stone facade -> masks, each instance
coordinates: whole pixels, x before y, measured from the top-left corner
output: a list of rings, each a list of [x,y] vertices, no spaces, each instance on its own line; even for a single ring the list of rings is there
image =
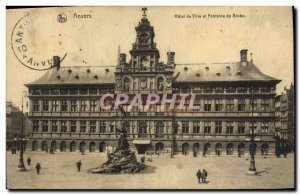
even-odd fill
[[[143,108],[135,108],[132,112],[127,111],[129,105],[124,105],[129,127],[128,138],[131,148],[139,153],[147,151],[162,151],[169,152],[173,146],[179,152],[187,153],[194,150],[201,154],[204,150],[207,154],[214,155],[219,151],[224,155],[242,154],[249,152],[249,134],[252,126],[256,134],[256,142],[257,154],[267,154],[274,153],[275,143],[273,137],[275,132],[274,121],[275,117],[274,106],[276,91],[276,86],[280,81],[264,74],[256,67],[252,60],[247,60],[247,50],[242,50],[240,54],[241,61],[230,63],[202,64],[175,64],[175,52],[167,52],[167,63],[160,62],[160,54],[154,41],[155,33],[146,15],[144,15],[136,28],[136,40],[130,51],[130,59],[126,60],[126,54],[119,54],[119,63],[114,67],[62,67],[58,70],[50,70],[39,79],[26,85],[29,91],[30,107],[29,115],[30,119],[30,138],[29,147],[33,150],[45,150],[51,147],[58,151],[80,151],[103,152],[117,146],[118,135],[114,130],[120,126],[120,113],[113,110],[102,110],[99,105],[100,97],[107,93],[124,93],[132,96],[138,93],[143,94],[155,93],[160,95],[167,94],[196,94],[195,104],[201,107],[197,110],[187,108],[175,111],[167,105],[164,109],[158,104],[147,109]]]

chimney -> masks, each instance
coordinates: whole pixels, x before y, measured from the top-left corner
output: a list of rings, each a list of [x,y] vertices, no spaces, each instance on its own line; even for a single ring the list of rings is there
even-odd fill
[[[167,65],[171,65],[175,64],[175,52],[167,52]]]
[[[53,67],[56,67],[57,68],[57,72],[58,71],[60,67],[60,61],[61,63],[60,58],[59,56],[53,56]]]
[[[121,53],[120,55],[119,64],[121,65],[122,64],[126,64],[126,54],[125,53]]]
[[[247,51],[249,50],[246,49],[244,49],[240,51],[240,54],[242,65],[247,65]]]

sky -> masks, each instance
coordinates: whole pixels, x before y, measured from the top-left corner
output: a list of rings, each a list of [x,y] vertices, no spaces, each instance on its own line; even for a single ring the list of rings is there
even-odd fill
[[[293,32],[292,7],[148,7],[147,16],[155,32],[155,41],[160,52],[161,60],[166,62],[166,52],[175,51],[175,63],[179,64],[188,63],[207,63],[236,62],[240,60],[240,49],[248,49],[248,59],[253,52],[252,58],[257,67],[264,73],[283,81],[277,85],[277,93],[281,93],[285,86],[289,87],[294,80],[293,55]],[[24,32],[24,41],[36,59],[47,59],[55,55],[62,56],[67,53],[66,57],[60,66],[115,66],[117,62],[119,44],[121,53],[127,53],[127,62],[130,57],[129,53],[136,36],[135,28],[142,17],[141,7],[71,7],[65,8],[58,8],[23,9],[13,10],[7,10],[6,43],[7,47],[6,62],[6,94],[7,100],[21,106],[22,91],[26,90],[24,84],[32,82],[42,76],[46,71],[31,70],[20,63],[12,50],[11,37],[14,27],[19,19],[25,15],[28,25]],[[67,16],[67,21],[63,23],[58,22],[57,17],[61,12]],[[241,15],[245,17],[217,18],[211,16],[218,15],[234,15]],[[78,18],[74,15],[88,15],[88,18]],[[186,18],[176,18],[175,15],[182,15]],[[193,14],[201,17],[193,18]]]

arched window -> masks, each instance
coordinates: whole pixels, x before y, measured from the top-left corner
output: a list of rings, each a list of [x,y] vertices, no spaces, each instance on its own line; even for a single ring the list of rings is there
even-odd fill
[[[139,121],[138,130],[138,137],[144,138],[142,137],[147,137],[147,123],[143,121],[141,121],[140,123]]]
[[[221,143],[217,143],[215,147],[215,151],[216,155],[220,156],[222,151],[222,144]]]
[[[263,143],[261,146],[261,155],[267,155],[268,153],[268,149],[269,147],[267,143]]]
[[[161,77],[159,77],[157,81],[157,90],[159,91],[163,91],[164,89],[163,78]]]
[[[238,146],[238,150],[239,156],[242,155],[244,155],[245,148],[245,144],[243,143],[239,143]]]
[[[105,150],[105,146],[106,146],[105,142],[100,142],[99,145],[99,152],[104,152]]]
[[[44,151],[48,150],[48,146],[46,141],[42,141],[42,151]]]
[[[56,141],[52,141],[51,144],[51,149],[54,151],[56,151],[57,147],[57,142]]]
[[[124,92],[129,92],[129,78],[124,78],[123,89]]]
[[[164,144],[160,142],[158,143],[156,143],[155,146],[155,151],[156,153],[160,153],[164,148]]]
[[[233,153],[233,144],[232,143],[228,143],[227,146],[227,155],[232,155]]]
[[[185,143],[182,144],[182,153],[183,155],[187,155],[188,153],[189,148],[189,144],[185,142]]]
[[[89,147],[89,151],[91,152],[95,152],[95,144],[96,146],[95,142],[90,142]]]
[[[60,150],[61,152],[65,152],[66,150],[66,142],[65,141],[61,141],[60,146]]]
[[[80,152],[84,152],[85,150],[85,142],[80,142]]]
[[[38,143],[35,139],[32,143],[32,151],[38,151]]]
[[[164,126],[163,122],[160,121],[156,123],[155,137],[158,138],[163,138],[164,136]]]
[[[127,121],[126,120],[123,124],[123,127],[126,129],[127,133],[130,133],[130,123]]]
[[[210,154],[211,146],[211,144],[209,143],[205,143],[204,148],[204,153],[206,154]]]
[[[74,141],[73,140],[70,144],[70,152],[75,152],[76,150],[76,142]]]

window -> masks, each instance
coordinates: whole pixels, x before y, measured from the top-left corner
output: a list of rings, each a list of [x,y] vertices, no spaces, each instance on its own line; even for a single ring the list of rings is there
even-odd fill
[[[233,122],[227,122],[226,131],[227,134],[233,134]]]
[[[261,102],[261,111],[268,111],[269,109],[269,103],[270,105],[269,100],[270,99],[262,99]]]
[[[222,99],[215,99],[215,111],[222,111],[222,105],[223,107],[222,103]]]
[[[43,100],[43,111],[49,111],[49,101],[47,100]]]
[[[90,133],[95,133],[96,131],[96,121],[90,121]]]
[[[205,99],[204,102],[204,111],[211,111],[211,100],[209,99]]]
[[[64,112],[68,111],[68,104],[67,100],[62,100],[61,103],[61,111]]]
[[[245,107],[246,103],[245,105],[245,99],[238,99],[238,111],[245,111]]]
[[[254,130],[254,134],[258,133],[257,132],[256,128],[257,130],[257,122],[251,122],[250,125],[250,132],[251,134]]]
[[[182,121],[182,133],[189,133],[189,122],[187,121]]]
[[[110,133],[114,133],[114,125],[111,124],[110,127]]]
[[[96,107],[97,103],[96,100],[91,100],[90,103],[90,110],[91,112],[95,112],[96,111]]]
[[[258,103],[257,99],[253,99],[251,100],[250,101],[250,110],[252,113],[252,105],[253,107],[253,111],[257,111],[257,101]]]
[[[58,127],[57,122],[58,121],[52,121],[52,132],[57,132]]]
[[[67,132],[67,121],[61,121],[61,132]]]
[[[262,122],[261,125],[261,134],[268,134],[268,130],[269,126],[268,128],[268,122]]]
[[[92,88],[90,89],[89,90],[89,94],[93,95],[97,95],[98,91],[97,88]]]
[[[33,132],[38,132],[39,130],[39,121],[37,120],[33,120]]]
[[[234,110],[234,99],[227,99],[226,102],[226,111],[228,112],[229,110],[229,112]]]
[[[215,133],[217,134],[221,134],[222,132],[222,121],[216,121],[215,124]]]
[[[77,110],[77,101],[76,100],[72,100],[71,103],[71,110],[72,112],[76,112]]]
[[[58,101],[56,100],[52,100],[52,110],[53,112],[57,112],[58,110]]]
[[[193,133],[200,133],[200,121],[196,121],[194,122],[193,123]]]
[[[86,121],[80,121],[80,132],[82,133],[86,132]]]
[[[77,121],[70,121],[70,125],[71,127],[70,131],[72,132],[76,132],[77,127],[76,122]]]
[[[43,121],[42,124],[42,131],[44,132],[48,132],[48,121]]]
[[[84,111],[82,112],[87,111],[87,100],[81,100],[80,109],[80,111]]]
[[[39,106],[40,108],[39,104],[39,101],[37,100],[33,100],[33,111],[39,111]]]
[[[99,121],[99,127],[100,133],[106,133],[106,125],[105,121]]]
[[[140,123],[139,121],[138,128],[138,137],[147,137],[147,123],[145,121],[141,121]]]
[[[157,138],[163,138],[164,136],[164,124],[163,123],[159,121],[159,122],[156,123],[155,136]]]
[[[204,124],[204,133],[206,134],[210,134],[211,132],[211,122],[209,121],[205,121]]]
[[[238,122],[238,134],[244,134],[245,132],[245,122]]]
[[[82,95],[86,95],[87,93],[87,89],[85,88],[81,89],[79,89],[79,94]]]

